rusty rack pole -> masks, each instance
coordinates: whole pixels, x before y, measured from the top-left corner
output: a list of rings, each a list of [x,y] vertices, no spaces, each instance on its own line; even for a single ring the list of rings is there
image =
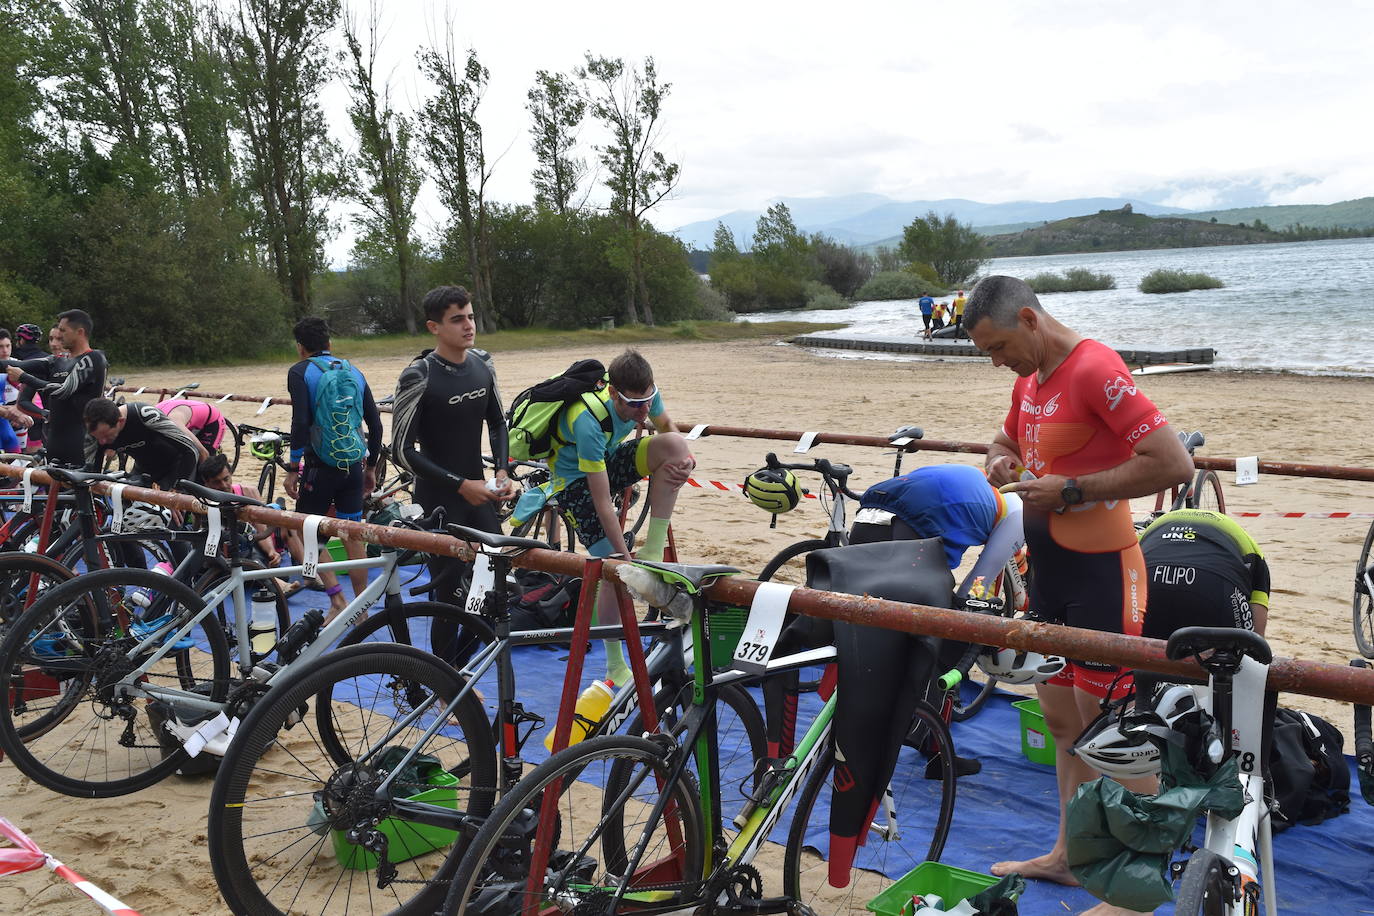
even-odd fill
[[[1259,461],[1259,472],[1287,476],[1323,478],[1374,482],[1374,469],[1333,465],[1323,465],[1268,461]],[[796,442],[806,433],[799,431],[709,425],[700,435],[704,437],[714,435]],[[933,451],[986,454],[988,444],[946,440],[917,439],[901,447],[904,452]],[[814,443],[834,444],[897,449],[886,437],[819,432],[813,438]],[[1195,467],[1216,470],[1235,470],[1235,459],[1194,456]],[[677,423],[677,428],[685,433],[695,427],[688,423]]]
[[[229,401],[262,404],[269,398],[229,393],[204,392],[197,389],[138,387],[125,385],[114,388],[115,392],[139,396],[146,395],[157,395],[160,401],[176,395],[185,398],[196,398],[218,402]],[[291,397],[271,397],[271,406],[292,406]],[[385,412],[391,411],[391,405],[378,405],[379,410]]]
[[[1323,465],[1270,461],[1259,461],[1259,472],[1278,475],[1374,482],[1374,469],[1332,465]],[[138,388],[126,385],[114,390],[123,393],[157,394],[160,400],[174,395],[219,401],[228,400],[262,405],[266,398],[235,394],[222,394],[175,388]],[[708,425],[700,436],[722,436],[796,442],[806,433],[801,431]],[[918,439],[901,447],[904,452],[933,451],[976,454],[985,454],[988,447],[986,443],[945,440]],[[812,440],[818,444],[834,444],[891,449],[898,448],[882,436],[818,432]],[[1194,457],[1195,467],[1208,469],[1234,471],[1235,459],[1202,457]],[[272,405],[291,406],[290,397],[272,397]],[[677,429],[687,433],[695,427],[693,423],[676,423]],[[391,405],[379,405],[379,411],[390,412]]]
[[[787,610],[800,614],[958,640],[1090,659],[1165,674],[1203,676],[1195,662],[1174,662],[1165,658],[1163,641],[1022,620],[990,617],[951,610],[801,588],[792,593]],[[1374,669],[1363,669],[1276,656],[1269,670],[1269,686],[1275,690],[1355,703],[1374,704]],[[327,518],[319,526],[322,534],[352,537],[380,545],[471,560],[473,551],[466,543],[447,535]],[[578,555],[566,551],[530,550],[512,558],[516,566],[568,575],[580,575],[584,564]],[[203,514],[206,508],[197,500],[187,495],[127,486],[125,498]],[[725,577],[709,589],[710,598],[748,607],[760,582]],[[300,530],[305,514],[249,506],[238,513],[247,520]],[[21,478],[23,467],[0,463],[0,475]],[[613,581],[613,571],[620,561],[607,560],[603,567],[603,578]],[[53,483],[40,469],[32,478],[42,485]],[[101,493],[109,488],[105,483],[95,485]]]

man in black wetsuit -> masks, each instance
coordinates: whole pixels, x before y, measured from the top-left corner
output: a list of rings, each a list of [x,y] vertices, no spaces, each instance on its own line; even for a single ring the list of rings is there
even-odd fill
[[[468,292],[461,286],[441,286],[427,293],[423,302],[428,328],[435,338],[435,347],[420,354],[399,376],[393,410],[393,441],[396,458],[416,476],[415,497],[427,513],[444,506],[447,521],[491,532],[501,531],[495,507],[512,493],[505,468],[508,454],[507,430],[490,355],[474,346],[476,328]],[[486,484],[482,458],[481,435],[484,422],[497,473],[490,487]],[[455,563],[439,558],[431,569],[437,581],[442,571],[455,569]],[[444,582],[444,595],[457,583]]]
[[[83,411],[88,402],[103,395],[107,364],[103,352],[91,348],[89,342],[93,327],[92,319],[84,310],[72,309],[59,314],[58,330],[63,347],[70,353],[67,357],[50,356],[24,361],[8,360],[6,368],[12,384],[32,386],[40,392],[49,415],[44,433],[44,440],[50,460],[70,466],[81,466],[85,457],[85,429]]]
[[[208,454],[192,433],[152,405],[136,403],[117,405],[109,399],[102,397],[89,401],[83,411],[84,426],[93,441],[88,451],[87,466],[93,466],[103,448],[129,455],[134,461],[133,473],[147,475],[160,489],[171,490],[180,479],[196,480],[198,465]]]

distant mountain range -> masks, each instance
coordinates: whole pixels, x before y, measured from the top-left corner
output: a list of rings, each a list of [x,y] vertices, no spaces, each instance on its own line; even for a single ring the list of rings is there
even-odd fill
[[[1129,202],[1136,212],[1154,215],[1180,214],[1188,211],[1128,198],[1088,198],[1046,202],[1023,201],[993,204],[961,199],[898,201],[880,194],[859,193],[833,197],[801,198],[782,198],[778,201],[787,205],[798,228],[805,233],[822,233],[843,244],[864,246],[898,236],[912,220],[933,210],[941,214],[952,213],[960,220],[975,227],[995,226],[1007,232],[1009,224],[1031,225],[1108,209],[1117,209]],[[717,223],[725,223],[742,247],[748,247],[762,210],[739,210],[708,220],[689,224],[672,231],[690,248],[711,249]]]
[[[1363,198],[1326,205],[1271,206],[1195,212],[1128,198],[1085,198],[1046,202],[1022,201],[992,205],[963,199],[897,201],[880,194],[861,193],[834,197],[782,198],[800,231],[824,233],[839,242],[866,249],[896,245],[906,224],[932,210],[942,214],[950,213],[989,236],[1018,232],[1063,219],[1117,209],[1130,202],[1134,213],[1152,216],[1185,215],[1189,219],[1234,224],[1260,220],[1274,231],[1298,224],[1314,228],[1350,227],[1360,229],[1374,228],[1374,198]],[[692,223],[673,231],[690,248],[710,250],[717,222],[722,222],[731,230],[740,246],[747,248],[762,210],[730,212],[714,220]]]

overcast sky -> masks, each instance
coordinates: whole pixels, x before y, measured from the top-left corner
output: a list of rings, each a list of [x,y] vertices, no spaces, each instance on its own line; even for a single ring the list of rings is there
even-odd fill
[[[1374,194],[1374,69],[1369,66],[1374,4],[1230,2],[889,2],[769,3],[747,0],[682,3],[451,2],[392,0],[384,4],[384,56],[395,63],[390,76],[403,107],[416,107],[426,92],[413,67],[416,47],[442,40],[446,10],[458,48],[474,47],[492,75],[480,112],[489,156],[498,156],[490,196],[509,203],[531,202],[531,155],[525,101],[536,70],[567,71],[581,63],[585,51],[637,61],[653,55],[661,79],[670,83],[660,148],[683,168],[679,188],[652,218],[664,230],[738,209],[759,209],[774,197],[876,192],[902,200],[959,197],[988,202],[1131,195],[1191,209],[1263,203],[1327,203]],[[341,89],[326,100],[341,141],[351,146]],[[425,192],[420,219],[427,232],[445,218],[434,196]],[[335,263],[346,259],[351,231],[329,248]],[[588,147],[600,138],[590,123],[581,136]]]

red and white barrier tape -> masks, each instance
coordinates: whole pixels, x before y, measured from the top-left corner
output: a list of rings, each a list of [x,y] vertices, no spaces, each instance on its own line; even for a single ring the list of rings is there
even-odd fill
[[[1374,519],[1374,512],[1348,512],[1344,511],[1322,512],[1243,511],[1239,512],[1234,511],[1226,513],[1237,518],[1298,518],[1321,519]],[[687,484],[693,487],[703,489],[713,489],[725,492],[730,492],[743,489],[743,484],[729,484],[714,480],[700,481],[694,478],[688,478]],[[809,499],[816,499],[817,495],[809,492],[802,495]]]
[[[694,487],[704,489],[714,488],[721,491],[729,492],[733,490],[743,490],[743,484],[727,484],[713,480],[699,481],[693,478],[687,478],[687,484]],[[817,499],[816,495],[807,491],[803,496],[809,499]]]
[[[1243,518],[1305,518],[1328,519],[1367,519],[1374,518],[1374,512],[1346,512],[1342,511],[1326,512],[1254,512],[1243,512],[1228,512],[1232,517]]]
[[[0,834],[15,844],[15,848],[0,848],[0,875],[16,874],[46,867],[57,874],[99,905],[104,911],[112,916],[140,916],[136,911],[102,890],[53,857],[44,853],[34,841],[5,818],[0,817]]]

